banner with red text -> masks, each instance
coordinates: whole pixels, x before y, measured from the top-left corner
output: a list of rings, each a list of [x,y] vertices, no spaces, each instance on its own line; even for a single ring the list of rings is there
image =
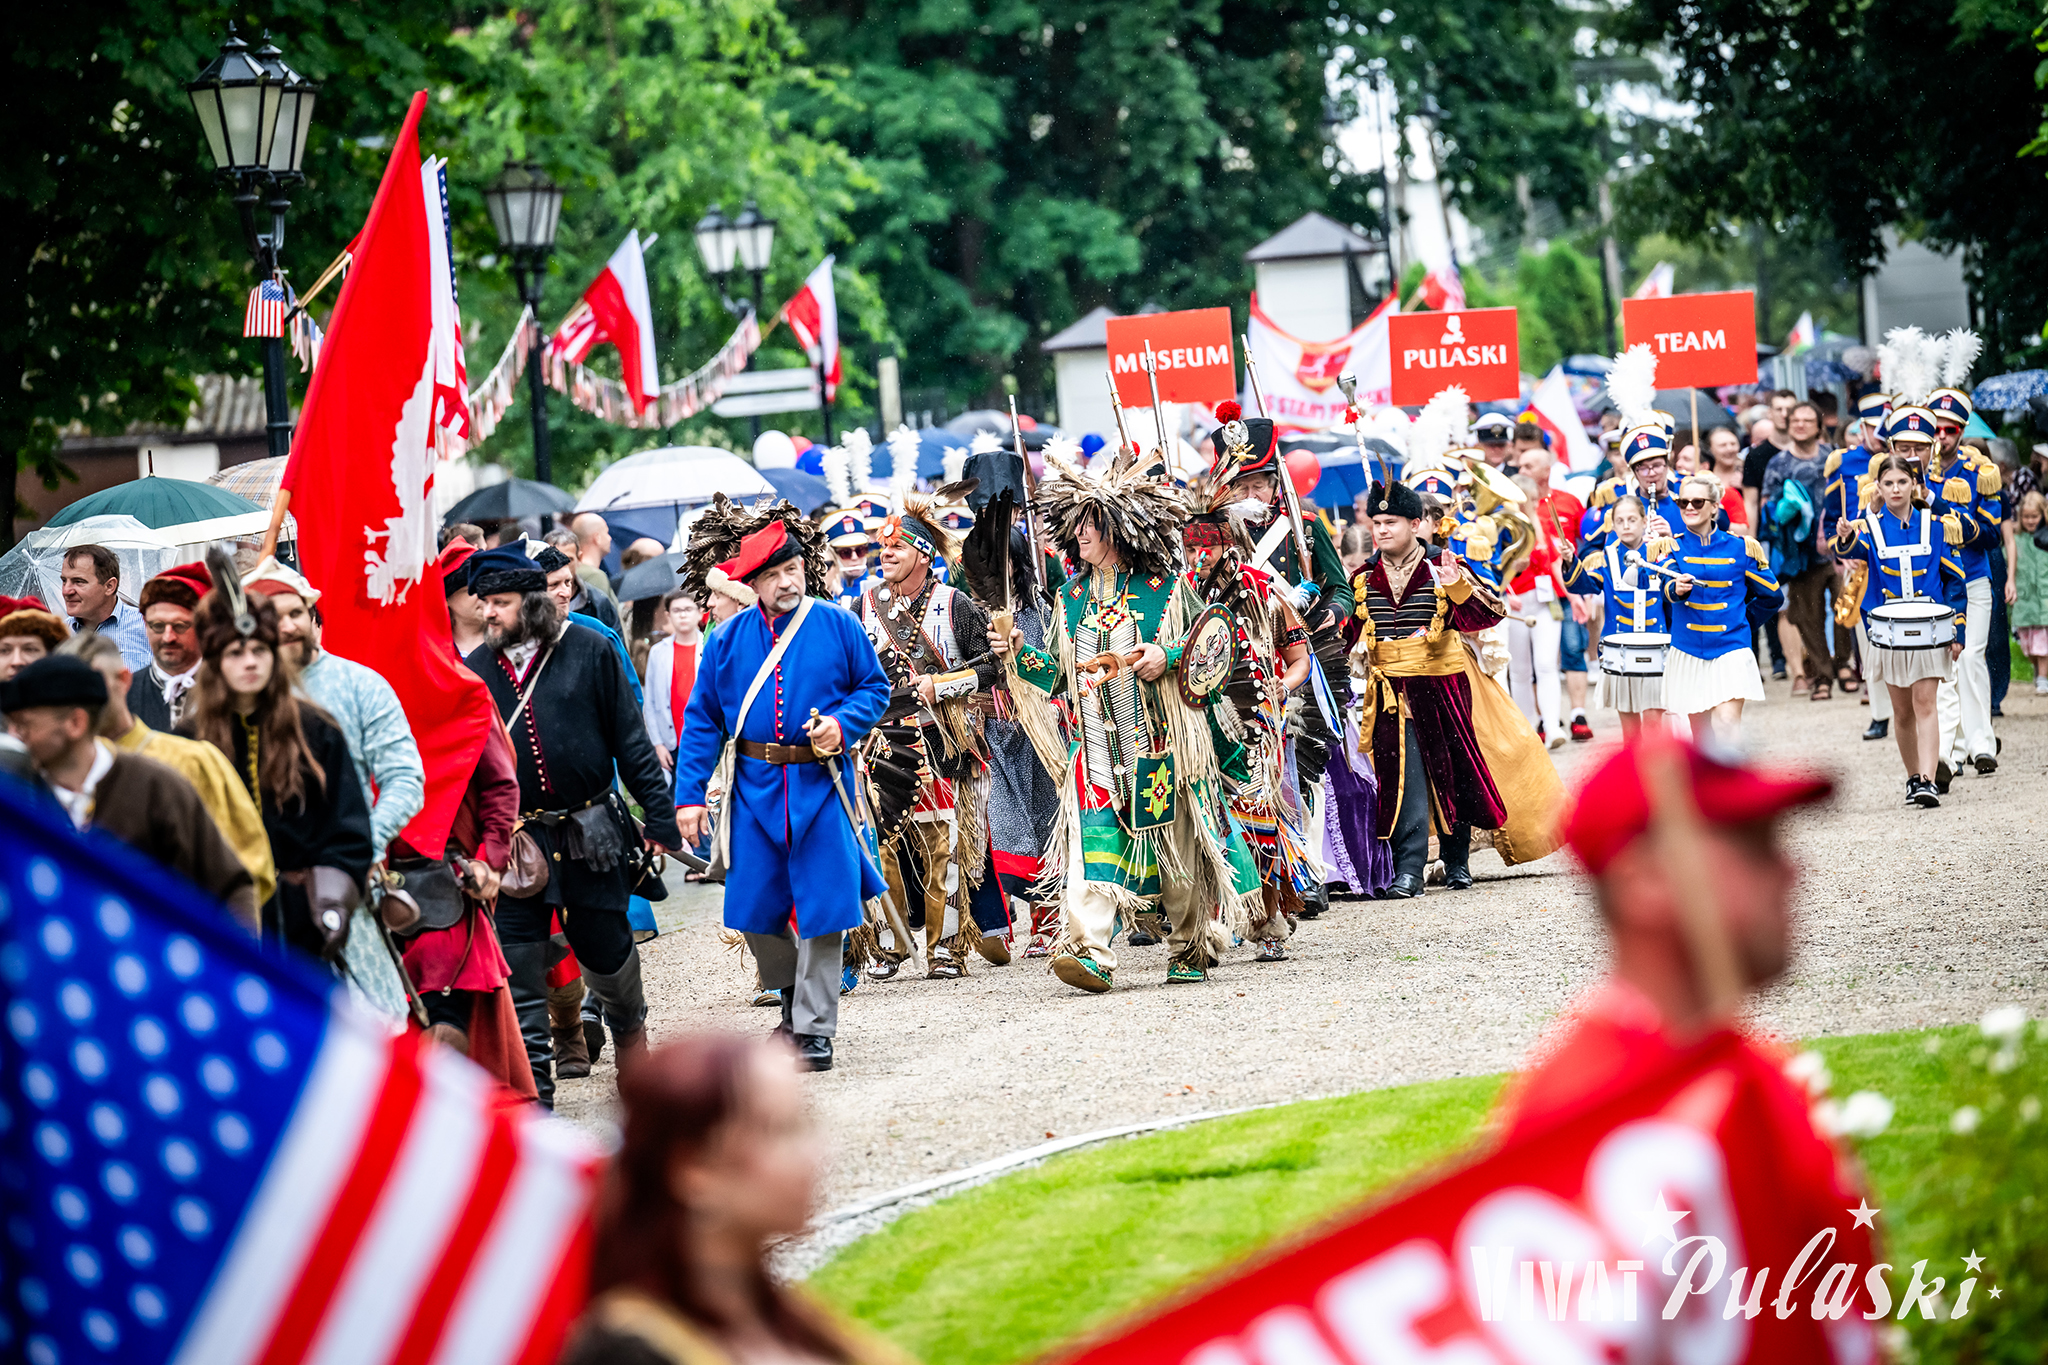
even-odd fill
[[[1517,310],[1509,306],[1458,311],[1420,312],[1388,319],[1392,403],[1397,406],[1422,406],[1451,384],[1462,386],[1473,403],[1519,399],[1520,385]]]
[[[1494,1365],[1541,1361],[1799,1362],[1866,1361],[1875,1357],[1871,1321],[1895,1307],[1892,1286],[1874,1260],[1867,1208],[1849,1209],[1809,1167],[1816,1152],[1833,1159],[1810,1129],[1803,1099],[1762,1054],[1724,1031],[1628,1087],[1532,1125],[1492,1153],[1395,1199],[1237,1269],[1060,1357],[1061,1365],[1336,1365],[1390,1361]],[[1941,1303],[1941,1290],[1916,1272],[1903,1301]]]
[[[1212,404],[1234,397],[1236,383],[1231,313],[1226,307],[1113,317],[1106,324],[1109,366],[1120,402],[1127,408],[1150,408],[1154,402],[1144,360],[1148,346],[1154,358],[1160,401]]]
[[[1623,300],[1624,347],[1648,343],[1658,359],[1656,382],[1659,389],[1747,384],[1758,380],[1755,299],[1753,291],[1730,291]]]
[[[1384,407],[1392,403],[1388,322],[1399,313],[1398,296],[1389,295],[1357,329],[1332,342],[1305,341],[1284,331],[1262,311],[1255,292],[1250,303],[1249,358],[1256,362],[1266,411],[1282,433],[1324,430],[1344,422],[1348,403],[1337,381],[1344,375],[1356,376],[1358,401],[1362,408]],[[1257,412],[1248,384],[1240,399],[1247,413]]]

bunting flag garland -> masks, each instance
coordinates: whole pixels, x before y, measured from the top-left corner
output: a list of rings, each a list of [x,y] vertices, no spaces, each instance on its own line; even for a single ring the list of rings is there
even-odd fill
[[[537,338],[538,328],[537,320],[530,306],[523,310],[498,361],[467,397],[470,420],[470,444],[480,443],[492,434],[516,397],[518,381],[524,376],[530,352]]]
[[[545,377],[549,386],[566,395],[576,407],[607,422],[631,428],[652,429],[668,428],[708,408],[721,396],[728,381],[745,368],[748,360],[761,344],[761,331],[755,314],[749,310],[727,342],[705,365],[659,390],[655,399],[640,412],[622,382],[597,374],[581,364],[569,364],[552,348],[544,355]]]

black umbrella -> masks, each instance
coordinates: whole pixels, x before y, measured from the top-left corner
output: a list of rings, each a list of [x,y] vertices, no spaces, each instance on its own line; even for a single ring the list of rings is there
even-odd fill
[[[445,516],[443,525],[512,520],[574,510],[575,499],[565,491],[549,483],[515,478],[480,488],[454,505]]]
[[[1656,391],[1655,408],[1671,415],[1675,420],[1680,438],[1687,443],[1691,442],[1692,398],[1696,393],[1699,429],[1703,441],[1706,432],[1716,425],[1735,426],[1735,418],[1708,391],[1683,388]]]
[[[619,584],[617,595],[621,602],[632,602],[649,598],[657,598],[680,585],[679,574],[685,555],[678,550],[641,563],[626,571]]]
[[[793,468],[770,468],[757,470],[782,497],[788,500],[808,517],[831,503],[829,486],[823,477]]]
[[[1011,429],[1009,413],[991,409],[969,410],[945,423],[944,430],[957,435],[970,437],[978,432],[987,431],[1007,438]]]

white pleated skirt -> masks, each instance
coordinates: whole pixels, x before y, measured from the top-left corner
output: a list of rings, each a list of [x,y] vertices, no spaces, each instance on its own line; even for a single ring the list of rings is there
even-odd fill
[[[1675,715],[1693,715],[1708,711],[1726,701],[1738,699],[1760,701],[1766,699],[1763,683],[1754,655],[1747,649],[1734,649],[1714,659],[1703,659],[1686,653],[1674,646],[1667,653],[1663,682],[1664,708]]]
[[[1632,713],[1663,709],[1664,679],[1663,675],[1637,675],[1602,673],[1602,699],[1606,706],[1619,712]],[[1667,670],[1670,652],[1667,651]]]
[[[1908,688],[1916,681],[1930,678],[1947,681],[1953,672],[1948,647],[1902,650],[1868,645],[1863,659],[1866,681]]]

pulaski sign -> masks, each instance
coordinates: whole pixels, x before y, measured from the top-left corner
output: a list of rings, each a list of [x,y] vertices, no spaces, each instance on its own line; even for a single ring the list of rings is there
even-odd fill
[[[1393,316],[1388,320],[1392,366],[1392,402],[1398,406],[1421,406],[1451,384],[1462,386],[1474,402],[1518,399],[1521,393],[1516,308],[1500,307],[1446,312],[1423,312]]]

